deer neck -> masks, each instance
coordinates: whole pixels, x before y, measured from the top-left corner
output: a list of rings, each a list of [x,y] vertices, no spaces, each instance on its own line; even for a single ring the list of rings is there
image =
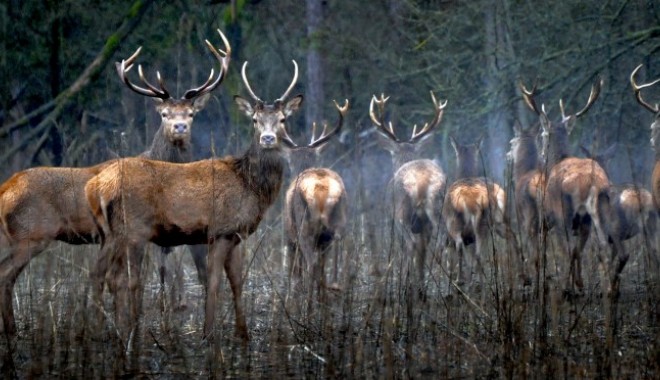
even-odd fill
[[[184,141],[184,140],[171,141],[166,137],[162,125],[155,134],[151,145],[149,149],[140,156],[142,156],[150,159],[178,163],[183,163],[192,161],[192,147],[189,140]]]
[[[475,154],[469,154],[464,157],[458,157],[457,162],[457,179],[470,178],[474,177],[478,177],[480,173],[479,170],[479,153]]]
[[[243,179],[248,188],[255,192],[264,208],[270,206],[278,196],[282,182],[284,167],[284,160],[280,149],[262,149],[257,142],[253,142],[246,153],[236,161],[236,168],[238,173]]]
[[[569,149],[568,133],[563,129],[555,132],[551,137],[547,148],[546,159],[546,164],[548,167],[552,167],[564,159],[570,156]]]
[[[521,137],[520,142],[520,146],[517,147],[515,154],[513,170],[513,174],[516,179],[520,178],[524,175],[538,168],[538,151],[535,143],[533,139]]]

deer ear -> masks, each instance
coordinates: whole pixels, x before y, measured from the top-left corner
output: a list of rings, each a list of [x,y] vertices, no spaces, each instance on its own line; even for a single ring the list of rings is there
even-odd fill
[[[451,145],[453,148],[457,156],[458,154],[458,145],[455,139],[451,134],[450,137],[449,135]]]
[[[287,101],[284,107],[283,111],[286,117],[290,117],[293,113],[299,109],[301,104],[302,104],[303,99],[303,95],[298,95]]]
[[[196,113],[203,109],[206,105],[208,101],[210,98],[211,93],[207,93],[194,99],[193,104],[195,114]]]
[[[238,95],[234,95],[234,100],[238,107],[240,111],[241,111],[249,117],[252,117],[254,113],[254,110],[250,102]]]

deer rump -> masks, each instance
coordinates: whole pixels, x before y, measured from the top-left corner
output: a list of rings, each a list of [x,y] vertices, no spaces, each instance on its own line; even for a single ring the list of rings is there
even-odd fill
[[[506,204],[506,194],[500,186],[483,177],[460,179],[451,185],[448,191],[443,208],[447,225],[449,231],[461,231],[461,238],[466,246],[475,242],[476,235],[481,229],[499,225],[503,223]]]
[[[602,206],[609,206],[609,197],[608,190],[610,186],[606,173],[598,163],[592,159],[569,157],[556,164],[551,170],[547,179],[546,194],[543,200],[544,207],[550,228],[560,221],[565,224],[564,228],[570,228],[575,232],[582,222],[595,223],[596,228],[603,232],[600,216],[607,210],[603,210]],[[603,236],[599,231],[598,236],[601,240]]]
[[[311,237],[315,248],[319,250],[325,250],[332,241],[339,228],[344,225],[346,210],[346,199],[343,180],[336,172],[323,168],[311,168],[303,171],[292,181],[286,193],[286,204],[290,206],[284,216],[284,220],[289,239],[294,245],[298,245],[298,240],[302,238]]]
[[[431,228],[440,221],[440,213],[446,180],[444,173],[432,160],[420,159],[403,164],[394,175],[388,187],[392,204],[395,220],[400,226],[409,226],[410,232],[414,234],[420,234],[427,228]]]
[[[104,235],[123,235],[130,241],[149,241],[165,247],[187,244],[210,244],[217,237],[239,231],[245,234],[253,233],[261,219],[254,216],[262,214],[264,210],[260,210],[258,196],[252,192],[238,191],[246,186],[243,177],[236,175],[234,167],[238,160],[207,160],[182,164],[175,164],[136,158],[122,160],[111,166],[88,182],[86,189],[91,210],[99,225],[111,231],[102,231]],[[112,230],[123,227],[123,231]],[[218,214],[227,217],[217,218]]]

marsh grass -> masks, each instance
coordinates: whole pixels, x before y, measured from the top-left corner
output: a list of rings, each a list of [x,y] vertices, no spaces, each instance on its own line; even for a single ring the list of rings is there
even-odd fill
[[[590,244],[582,259],[586,285],[581,295],[568,294],[563,281],[567,255],[557,251],[552,236],[540,237],[542,255],[537,259],[527,257],[526,266],[532,285],[524,286],[515,267],[515,249],[507,242],[495,236],[488,252],[482,255],[485,281],[481,287],[451,283],[448,278],[447,254],[439,237],[426,260],[425,297],[417,297],[410,254],[401,251],[387,223],[370,227],[359,213],[338,245],[344,259],[339,265],[340,292],[327,289],[310,298],[298,295],[290,286],[279,219],[264,222],[258,232],[243,245],[245,277],[244,302],[252,341],[246,345],[234,336],[232,294],[224,282],[216,326],[220,337],[212,342],[202,341],[204,296],[189,255],[178,250],[168,258],[168,266],[181,266],[182,278],[161,288],[156,264],[148,254],[144,267],[143,309],[137,349],[127,353],[113,325],[112,300],[106,294],[103,305],[93,304],[88,271],[97,256],[97,247],[74,248],[61,243],[34,260],[16,284],[14,301],[19,332],[17,338],[10,343],[2,337],[2,372],[8,376],[86,378],[129,375],[164,378],[218,375],[223,377],[458,378],[489,377],[652,378],[659,376],[660,350],[658,270],[652,265],[642,237],[626,243],[632,258],[622,273],[620,297],[613,308],[603,290],[594,244]],[[176,293],[185,291],[184,303]],[[331,260],[325,269],[330,277]]]

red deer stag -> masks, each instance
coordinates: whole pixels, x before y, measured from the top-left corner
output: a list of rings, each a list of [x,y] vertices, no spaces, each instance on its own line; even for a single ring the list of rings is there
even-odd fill
[[[655,153],[655,164],[651,179],[651,190],[654,203],[657,213],[660,206],[660,105],[656,103],[653,105],[644,100],[641,93],[641,90],[652,86],[660,82],[660,79],[644,84],[638,85],[635,80],[635,75],[643,65],[638,65],[633,71],[630,76],[630,81],[638,102],[642,107],[654,114],[654,120],[650,127],[651,131],[651,137],[650,141]],[[655,257],[655,261],[659,258]]]
[[[513,165],[513,173],[515,204],[516,214],[519,227],[522,231],[524,244],[533,253],[527,257],[538,260],[538,239],[541,223],[541,195],[545,190],[545,173],[540,169],[539,155],[537,144],[538,129],[534,127],[525,129],[517,121],[514,125],[514,136],[510,141],[510,150],[507,155]]]
[[[513,234],[509,232],[505,213],[506,205],[506,193],[500,186],[489,179],[480,175],[481,150],[481,138],[477,143],[462,145],[450,136],[451,143],[456,153],[456,179],[447,190],[442,209],[442,215],[446,225],[448,236],[454,242],[455,255],[451,261],[457,258],[459,262],[459,282],[465,280],[470,281],[472,268],[463,269],[464,252],[469,248],[479,277],[483,277],[484,269],[481,263],[480,255],[484,254],[483,250],[491,229],[495,230],[500,236],[515,239]],[[451,265],[450,274],[455,265]]]
[[[574,157],[570,155],[568,138],[575,124],[575,120],[587,112],[598,97],[603,81],[598,81],[592,87],[587,103],[580,111],[568,116],[564,113],[563,100],[559,101],[562,117],[558,124],[550,121],[544,108],[536,105],[533,92],[528,90],[521,84],[523,98],[528,107],[539,115],[542,129],[542,154],[547,169],[546,186],[543,196],[543,209],[548,228],[554,227],[563,250],[568,253],[570,260],[566,286],[576,285],[580,291],[583,287],[581,264],[581,254],[589,237],[592,223],[595,229],[600,246],[606,246],[608,233],[617,229],[617,220],[613,216],[608,193],[610,186],[608,178],[603,168],[594,159]],[[627,260],[627,255],[623,250],[619,239],[614,239],[613,250],[618,258],[618,264],[614,272],[610,271],[611,279],[616,280],[620,271]],[[613,232],[612,237],[617,237]],[[608,220],[606,225],[604,219]]]
[[[88,206],[84,196],[84,187],[87,181],[111,164],[112,160],[91,167],[79,168],[53,167],[40,167],[28,169],[15,174],[0,186],[0,246],[9,248],[8,254],[0,262],[0,312],[2,316],[4,330],[11,335],[16,332],[11,293],[17,278],[31,259],[39,255],[52,241],[60,241],[72,244],[96,244],[98,240],[96,225],[88,210]],[[203,108],[210,92],[221,83],[229,62],[229,46],[221,32],[227,52],[219,52],[209,42],[209,47],[222,64],[221,70],[215,81],[209,80],[203,85],[187,92],[182,99],[172,99],[159,78],[160,90],[148,84],[139,68],[141,80],[150,88],[138,87],[129,81],[124,74],[131,69],[141,49],[139,49],[128,59],[117,64],[119,76],[129,88],[143,95],[155,98],[158,102],[157,108],[161,116],[161,125],[154,137],[154,141],[145,155],[158,158],[181,159],[188,156],[190,149],[190,133],[194,114]]]
[[[118,322],[122,329],[137,327],[140,308],[140,267],[144,246],[149,242],[165,247],[187,244],[211,244],[208,256],[208,286],[206,295],[204,337],[212,338],[222,269],[227,275],[233,294],[237,335],[247,341],[249,337],[241,300],[243,276],[242,267],[243,258],[237,248],[238,244],[255,231],[264,215],[279,193],[284,169],[283,146],[297,147],[287,134],[285,122],[302,104],[302,94],[286,100],[298,79],[298,65],[293,61],[295,69],[293,80],[283,95],[271,104],[267,104],[252,91],[246,76],[247,61],[243,66],[242,79],[255,104],[235,95],[237,107],[253,121],[254,136],[248,149],[242,156],[206,160],[184,164],[177,164],[133,158],[119,160],[90,180],[84,189],[93,214],[102,231],[102,255],[110,255],[109,268],[105,276],[114,294]]]
[[[645,189],[641,184],[633,183],[618,185],[611,185],[609,192],[609,196],[613,211],[618,220],[617,229],[609,232],[622,241],[629,240],[639,234],[643,234],[645,239],[653,239],[655,235],[657,213],[651,192]],[[608,163],[613,156],[617,147],[617,143],[611,145],[600,153],[595,154],[581,144],[580,149],[585,155],[597,161],[601,166],[607,170]],[[611,245],[614,241],[612,236],[608,236],[608,241]],[[653,253],[654,247],[650,247],[651,257],[655,257]]]
[[[211,51],[221,64],[221,68],[218,77],[213,81],[214,75],[213,68],[207,81],[199,87],[187,90],[181,99],[172,98],[166,89],[159,72],[156,72],[159,88],[153,85],[146,80],[143,74],[141,65],[138,65],[138,75],[147,88],[140,87],[132,83],[126,75],[131,68],[141,49],[141,47],[129,58],[115,64],[119,76],[129,89],[143,96],[151,97],[157,103],[156,108],[162,119],[161,126],[154,136],[151,146],[139,156],[150,159],[178,163],[189,162],[193,159],[190,130],[193,116],[204,107],[210,96],[210,91],[218,87],[223,80],[228,70],[231,56],[231,49],[229,43],[223,33],[218,29],[219,34],[225,46],[225,51],[215,49],[209,41],[205,41]],[[190,246],[191,255],[198,272],[198,278],[203,285],[207,285],[206,266],[207,246]],[[158,257],[161,286],[164,284],[165,272],[165,256],[170,252],[170,248],[161,248],[162,255]]]
[[[385,104],[388,99],[382,93],[380,98],[373,96],[370,105],[370,117],[381,137],[380,141],[391,154],[394,175],[388,185],[388,200],[393,213],[396,237],[404,243],[404,252],[414,252],[413,261],[416,262],[419,285],[423,285],[425,259],[429,243],[433,237],[438,235],[441,218],[440,212],[446,184],[446,177],[441,167],[430,159],[416,159],[423,144],[431,136],[431,132],[440,124],[447,101],[439,103],[431,91],[434,115],[432,120],[426,123],[419,131],[414,124],[412,135],[407,141],[402,141],[396,136],[392,122],[385,123]],[[378,116],[373,106],[378,106]]]
[[[348,107],[348,99],[342,107],[335,103],[339,113],[338,123],[332,134],[327,134],[327,124],[323,125],[322,139],[316,136],[316,124],[314,123],[311,141],[308,146],[298,148],[291,152],[290,165],[295,173],[299,173],[290,184],[286,192],[283,217],[290,250],[289,254],[290,272],[297,281],[303,276],[303,268],[305,268],[304,276],[318,282],[319,286],[325,286],[325,263],[329,248],[334,239],[341,234],[346,222],[347,208],[346,190],[341,176],[331,169],[319,167],[309,167],[318,156],[322,147],[328,142],[330,137],[339,133]],[[335,282],[337,275],[337,255],[335,255]],[[337,285],[333,284],[334,288],[338,289]]]

